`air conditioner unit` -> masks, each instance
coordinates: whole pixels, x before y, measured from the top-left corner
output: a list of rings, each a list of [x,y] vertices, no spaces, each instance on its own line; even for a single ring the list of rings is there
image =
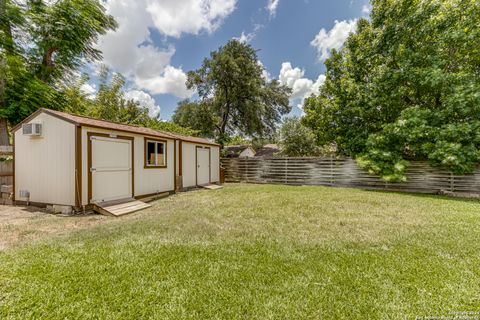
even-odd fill
[[[23,135],[32,136],[40,136],[42,133],[42,124],[40,123],[27,123],[29,124],[24,124],[22,125],[22,129]]]

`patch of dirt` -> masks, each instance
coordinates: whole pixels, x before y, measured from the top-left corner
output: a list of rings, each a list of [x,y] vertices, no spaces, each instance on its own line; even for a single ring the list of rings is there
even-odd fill
[[[92,215],[66,216],[56,215],[48,213],[43,209],[34,207],[14,206],[8,206],[0,205],[0,250],[4,250],[13,246],[47,237],[51,235],[65,234],[73,230],[86,228],[103,220],[105,221],[106,217],[98,215]]]

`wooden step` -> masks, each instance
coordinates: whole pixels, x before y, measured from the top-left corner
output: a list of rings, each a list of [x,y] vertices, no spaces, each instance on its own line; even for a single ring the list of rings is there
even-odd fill
[[[212,190],[222,189],[223,187],[224,186],[213,184],[209,184],[207,185],[201,185],[200,187],[207,189]]]
[[[120,216],[131,213],[151,207],[151,205],[138,200],[131,198],[127,198],[129,199],[124,199],[112,201],[103,202],[94,204],[94,211],[104,215],[115,216],[117,217]]]

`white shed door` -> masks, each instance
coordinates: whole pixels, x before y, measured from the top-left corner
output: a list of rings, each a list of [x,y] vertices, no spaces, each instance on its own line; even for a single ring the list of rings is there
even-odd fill
[[[132,197],[132,141],[123,139],[106,138],[93,136],[91,138],[92,166],[91,168],[92,176],[92,197],[91,202],[95,203]]]
[[[197,155],[196,153],[197,165],[197,185],[205,185],[210,183],[210,149],[208,148],[198,148],[196,149]]]

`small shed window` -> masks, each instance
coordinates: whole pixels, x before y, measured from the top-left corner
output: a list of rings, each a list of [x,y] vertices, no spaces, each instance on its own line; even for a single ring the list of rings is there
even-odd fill
[[[166,141],[145,139],[145,168],[153,168],[166,167]]]

